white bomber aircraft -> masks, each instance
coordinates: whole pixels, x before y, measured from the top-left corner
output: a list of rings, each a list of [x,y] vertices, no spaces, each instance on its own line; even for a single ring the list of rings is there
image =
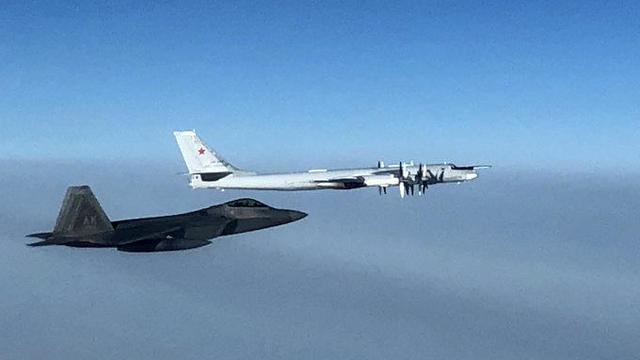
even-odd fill
[[[376,167],[331,170],[317,169],[301,172],[262,174],[238,169],[219,156],[216,152],[201,141],[194,131],[175,131],[174,134],[190,175],[190,187],[195,188],[274,190],[292,191],[298,190],[337,189],[350,189],[375,186],[381,195],[390,186],[398,186],[401,198],[407,194],[414,195],[416,186],[419,195],[423,195],[430,185],[441,183],[458,183],[475,179],[478,175],[476,169],[491,167],[487,165],[464,166],[460,167],[450,163],[413,165],[413,162],[386,166],[380,160]]]

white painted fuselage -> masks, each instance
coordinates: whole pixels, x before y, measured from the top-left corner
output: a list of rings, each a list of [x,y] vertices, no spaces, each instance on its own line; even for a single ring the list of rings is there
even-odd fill
[[[402,197],[408,191],[413,192],[418,186],[418,193],[422,193],[431,185],[439,183],[461,182],[471,180],[478,176],[475,170],[484,166],[471,166],[459,167],[448,163],[424,165],[419,165],[400,163],[396,165],[386,166],[381,162],[375,167],[329,170],[319,169],[299,172],[264,174],[240,170],[229,163],[201,141],[194,131],[176,131],[174,134],[190,174],[190,185],[195,188],[270,190],[295,191],[300,190],[335,189],[350,189],[374,186],[379,188],[381,193],[391,186],[399,186]]]
[[[207,180],[207,175],[197,174],[191,174],[190,185],[194,188],[271,190],[289,191],[327,189],[349,189],[372,186],[387,187],[399,185],[399,166],[397,166],[327,170],[313,170],[301,172],[261,174],[240,171],[231,173],[216,180]],[[471,180],[478,176],[474,170],[460,170],[452,169],[452,164],[433,164],[426,166],[433,176],[429,184],[453,182],[461,182]],[[408,165],[406,169],[406,175],[411,176],[418,172],[418,166]]]

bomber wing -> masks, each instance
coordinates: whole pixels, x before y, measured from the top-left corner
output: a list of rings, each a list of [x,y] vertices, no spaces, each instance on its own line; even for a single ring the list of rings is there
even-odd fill
[[[331,188],[335,188],[337,185],[344,189],[350,189],[362,187],[366,186],[364,181],[364,177],[360,176],[356,176],[352,177],[331,178],[325,179],[317,180],[313,181],[321,186],[325,186]]]
[[[327,187],[333,187],[341,183],[344,189],[349,189],[368,186],[380,186],[384,187],[398,184],[398,179],[391,174],[387,175],[373,175],[359,176],[335,178],[331,178],[314,181],[321,185],[326,184]]]

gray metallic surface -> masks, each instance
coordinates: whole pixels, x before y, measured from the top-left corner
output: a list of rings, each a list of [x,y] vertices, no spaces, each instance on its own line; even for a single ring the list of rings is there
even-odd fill
[[[307,214],[296,210],[278,209],[271,207],[252,199],[241,199],[183,214],[145,218],[122,220],[110,222],[88,186],[75,186],[68,189],[53,232],[26,235],[44,240],[29,246],[62,245],[77,247],[115,247],[119,250],[133,252],[148,252],[181,250],[195,248],[211,244],[210,240],[219,236],[235,234],[267,228],[303,219]]]

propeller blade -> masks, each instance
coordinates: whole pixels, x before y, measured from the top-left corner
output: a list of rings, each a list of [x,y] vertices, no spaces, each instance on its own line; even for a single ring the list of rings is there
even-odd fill
[[[399,179],[403,180],[407,178],[408,176],[408,172],[404,163],[400,161],[399,166]]]
[[[405,194],[405,186],[404,182],[401,181],[399,184],[399,190],[401,198],[404,198]]]

